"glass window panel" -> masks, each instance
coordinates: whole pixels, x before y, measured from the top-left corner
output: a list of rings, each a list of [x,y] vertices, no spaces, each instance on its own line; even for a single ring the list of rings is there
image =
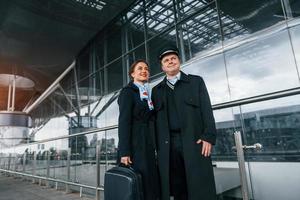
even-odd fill
[[[145,44],[142,45],[138,47],[128,54],[126,58],[128,59],[128,69],[129,69],[132,63],[139,59],[143,59],[146,60]]]
[[[107,63],[121,56],[123,52],[122,51],[123,48],[122,43],[122,34],[121,25],[118,24],[120,23],[116,23],[112,25],[107,29],[105,31],[105,38],[106,49]]]
[[[263,145],[263,151],[249,151],[247,157],[249,160],[280,161],[300,161],[300,137],[299,133],[300,125],[300,103],[299,105],[300,95],[295,96],[255,103],[242,106],[242,115],[245,127],[245,136],[247,140],[247,145],[251,145],[258,142]]]
[[[105,62],[105,51],[104,38],[100,37],[97,37],[95,40],[95,57],[96,69],[99,69],[104,66]]]
[[[291,13],[294,18],[298,18],[300,15],[300,1],[296,0],[284,0],[286,1],[282,1],[284,2],[286,7],[286,11],[287,13],[291,12]],[[289,16],[288,13],[287,15]]]
[[[26,166],[25,173],[31,174],[33,173],[34,163],[34,154],[35,150],[34,145],[26,145]]]
[[[56,137],[64,136],[69,134],[69,123],[68,119],[64,116],[60,116],[62,117],[53,118],[50,120],[42,122],[43,123],[36,127],[37,130],[33,130],[34,140],[37,141],[38,141],[51,138]],[[43,149],[42,147],[39,148]]]
[[[113,125],[117,125],[118,121],[118,115],[119,111],[117,101],[118,96],[118,92],[116,92],[105,96],[100,102],[95,109],[94,113],[93,111],[93,117],[94,115],[97,119],[97,127],[99,128]]]
[[[261,37],[253,41],[246,44],[242,44],[235,48],[226,50],[225,54],[231,95],[231,99],[238,99],[286,89],[299,86],[299,82],[298,78],[292,50],[290,45],[288,31],[275,32],[270,35]]]
[[[107,126],[117,125],[118,124],[119,108],[117,101],[117,99],[118,95],[116,94],[114,95],[113,95],[109,98],[106,99],[106,104],[108,107],[106,109],[104,114],[106,119],[105,121]]]
[[[68,180],[67,175],[67,163],[68,153],[69,143],[69,139],[61,139],[55,141],[55,155],[51,158],[53,159],[51,165],[52,165],[51,170],[51,174],[50,175],[59,179],[66,180]]]
[[[105,109],[108,96],[111,96],[109,95],[105,96],[104,96],[97,101],[92,104],[90,108],[91,108],[91,115],[95,117],[96,119],[97,127],[100,128],[104,127],[106,126],[106,122],[105,113],[104,115],[106,108]]]
[[[91,62],[90,53],[90,48],[85,48],[79,56],[77,60],[76,68],[77,72],[77,79],[80,80],[83,78],[84,78],[89,75],[90,71],[90,66]]]
[[[96,176],[94,176],[98,173],[96,172],[97,168],[96,163],[96,148],[97,144],[100,140],[101,143],[101,138],[104,133],[105,132],[94,132],[96,133],[88,134],[84,135],[87,140],[86,142],[86,146],[84,147],[84,151],[82,151],[82,156],[76,161],[78,162],[76,168],[76,178],[79,182],[79,183],[96,186]]]
[[[289,22],[289,23],[292,28],[290,28],[291,41],[293,46],[294,54],[297,64],[298,69],[298,73],[299,73],[300,67],[300,26],[299,22],[297,22],[299,19],[295,20],[291,21],[293,22]]]
[[[84,79],[78,82],[79,100],[82,106],[92,102],[96,101],[103,93],[101,93],[101,89],[103,89],[103,70],[100,70],[90,75]],[[72,95],[73,98],[76,98],[74,102],[73,101],[74,105],[77,105],[77,95],[76,95]],[[74,87],[75,91],[75,94],[76,94],[76,90]],[[100,85],[101,83],[102,80],[102,85]]]
[[[146,14],[147,22],[148,38],[150,38],[162,32],[162,31],[175,24],[174,12],[173,7],[173,2],[172,0],[158,1],[147,0],[146,6],[147,10]]]
[[[204,8],[208,6],[211,6],[214,10],[215,6],[215,0],[200,1],[190,0],[181,0],[179,1],[178,2],[177,0],[179,9],[177,9],[177,11],[180,16],[181,20],[186,18],[200,11]],[[204,15],[203,13],[200,15]]]
[[[107,154],[106,155],[106,165],[105,169],[107,170],[115,166],[117,162],[117,151],[119,139],[118,138],[118,129],[114,129],[106,131],[106,144],[105,142],[106,148],[105,146]]]
[[[212,152],[212,157],[213,161],[236,161],[237,159],[236,152],[232,149],[235,145],[234,136],[234,132],[238,130],[241,130],[241,123],[240,119],[235,117],[233,114],[233,108],[227,108],[229,109],[216,110],[214,111],[214,115],[216,123],[217,133],[217,137],[216,144]]]
[[[65,115],[66,113],[71,111],[73,108],[71,104],[70,103],[73,96],[65,92],[63,89],[59,88],[53,92],[47,99],[49,102],[51,106],[50,109],[52,110],[53,116],[51,117]]]
[[[225,68],[223,56],[222,54],[217,54],[215,55],[207,58],[196,60],[187,64],[183,66],[183,71],[189,74],[192,74],[202,76],[206,84],[210,97],[212,104],[222,103],[228,101],[229,101],[229,96],[228,87]]]
[[[262,150],[257,151],[250,149],[245,152],[245,157],[251,170],[250,173],[254,194],[254,199],[297,199],[300,194],[298,184],[300,177],[299,169],[300,155],[300,136],[299,132],[300,126],[300,98],[299,94],[294,96],[245,105],[241,106],[244,125],[244,136],[247,142],[243,145],[252,145],[255,143],[259,143],[263,146]],[[279,190],[274,190],[274,187],[281,189]],[[281,180],[285,180],[281,186]],[[275,185],[269,183],[276,183]],[[287,173],[282,173],[284,171]]]
[[[119,89],[123,86],[123,68],[122,61],[123,57],[105,67],[105,69],[107,77],[107,81],[108,91],[109,93],[115,91]]]
[[[224,40],[227,42],[235,38],[237,40],[253,33],[267,28],[285,19],[282,9],[281,2],[280,0],[267,1],[255,0],[247,1],[249,0],[217,0],[219,7],[220,18],[221,20]]]
[[[75,81],[74,70],[76,68],[73,68],[60,82],[60,84],[64,91],[68,93],[71,93],[71,89],[74,85]]]
[[[138,45],[144,42],[145,38],[144,37],[144,13],[143,2],[141,1],[139,2],[138,2],[134,5],[132,7],[123,17],[124,24],[122,28],[123,28],[127,42],[128,48],[127,46],[127,50],[131,50],[132,49]]]
[[[187,60],[193,57],[198,53],[204,50],[216,48],[221,46],[221,39],[219,22],[218,15],[215,2],[214,1],[208,4],[204,3],[200,1],[189,2],[183,1],[184,6],[188,7],[192,11],[199,10],[198,13],[189,18],[178,25],[179,29],[179,36],[183,43],[185,51],[185,56]],[[187,18],[189,13],[182,13],[182,18]]]
[[[104,131],[100,133],[102,134],[98,134],[100,149],[100,170],[100,184],[103,185],[104,185],[104,175],[107,168],[107,158],[108,154],[107,149],[107,131]]]

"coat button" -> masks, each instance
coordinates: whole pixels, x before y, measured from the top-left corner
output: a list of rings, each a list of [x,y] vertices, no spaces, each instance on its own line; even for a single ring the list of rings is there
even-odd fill
[[[165,141],[165,144],[168,144],[168,141]]]

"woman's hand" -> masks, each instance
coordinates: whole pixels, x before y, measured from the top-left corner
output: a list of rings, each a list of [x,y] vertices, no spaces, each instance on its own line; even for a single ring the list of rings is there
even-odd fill
[[[124,165],[128,165],[132,164],[132,162],[129,156],[124,156],[126,157],[121,157],[121,163],[126,164]]]

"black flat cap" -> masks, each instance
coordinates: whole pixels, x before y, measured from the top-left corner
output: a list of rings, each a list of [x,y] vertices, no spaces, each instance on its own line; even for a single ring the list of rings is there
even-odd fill
[[[164,56],[172,53],[173,54],[177,54],[175,55],[179,56],[179,52],[177,47],[175,46],[166,46],[162,48],[159,52],[159,60],[163,60],[162,59]]]

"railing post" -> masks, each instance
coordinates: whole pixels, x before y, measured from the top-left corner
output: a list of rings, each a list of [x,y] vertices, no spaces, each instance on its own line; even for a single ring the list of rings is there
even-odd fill
[[[17,154],[14,159],[14,170],[16,173],[17,170],[17,165],[18,167],[17,163],[18,157]]]
[[[22,165],[23,163],[23,168],[22,172],[25,173],[26,167],[26,160],[27,154],[25,151],[23,155],[23,160]]]
[[[37,160],[37,154],[35,150],[33,153],[33,164],[32,173],[35,177],[36,174],[36,170]],[[34,177],[33,179],[32,177],[32,183],[35,183],[36,182]]]
[[[8,162],[8,168],[6,169],[10,170],[11,164],[11,153],[9,153]]]
[[[82,198],[83,187],[80,187],[80,198]]]
[[[6,161],[4,160],[3,168],[5,171],[6,167]],[[4,172],[4,174],[6,177],[8,173],[6,172]]]
[[[67,159],[67,181],[71,181],[70,178],[70,169],[71,155],[71,148],[68,148]],[[66,185],[66,193],[69,193],[70,191],[69,185],[67,183]]]
[[[8,161],[8,165],[7,170],[10,170],[11,166],[11,153],[9,153]],[[8,175],[9,176],[10,176],[9,172]]]
[[[50,176],[50,159],[51,155],[50,151],[47,151],[47,168],[46,177],[49,178]],[[46,187],[49,187],[50,186],[50,182],[48,179],[46,182]]]
[[[241,133],[240,131],[236,131],[235,130],[234,135],[236,146],[237,156],[239,168],[240,177],[243,200],[249,200],[249,195],[247,178],[246,171],[244,155],[243,147],[242,142]]]
[[[25,173],[26,169],[26,164],[27,152],[25,151],[23,155],[23,168],[22,172]],[[23,176],[24,181],[26,178],[26,176]]]
[[[96,187],[99,188],[100,186],[100,172],[101,168],[100,163],[100,141],[97,141],[96,150]],[[100,200],[100,190],[96,189],[96,200]]]

